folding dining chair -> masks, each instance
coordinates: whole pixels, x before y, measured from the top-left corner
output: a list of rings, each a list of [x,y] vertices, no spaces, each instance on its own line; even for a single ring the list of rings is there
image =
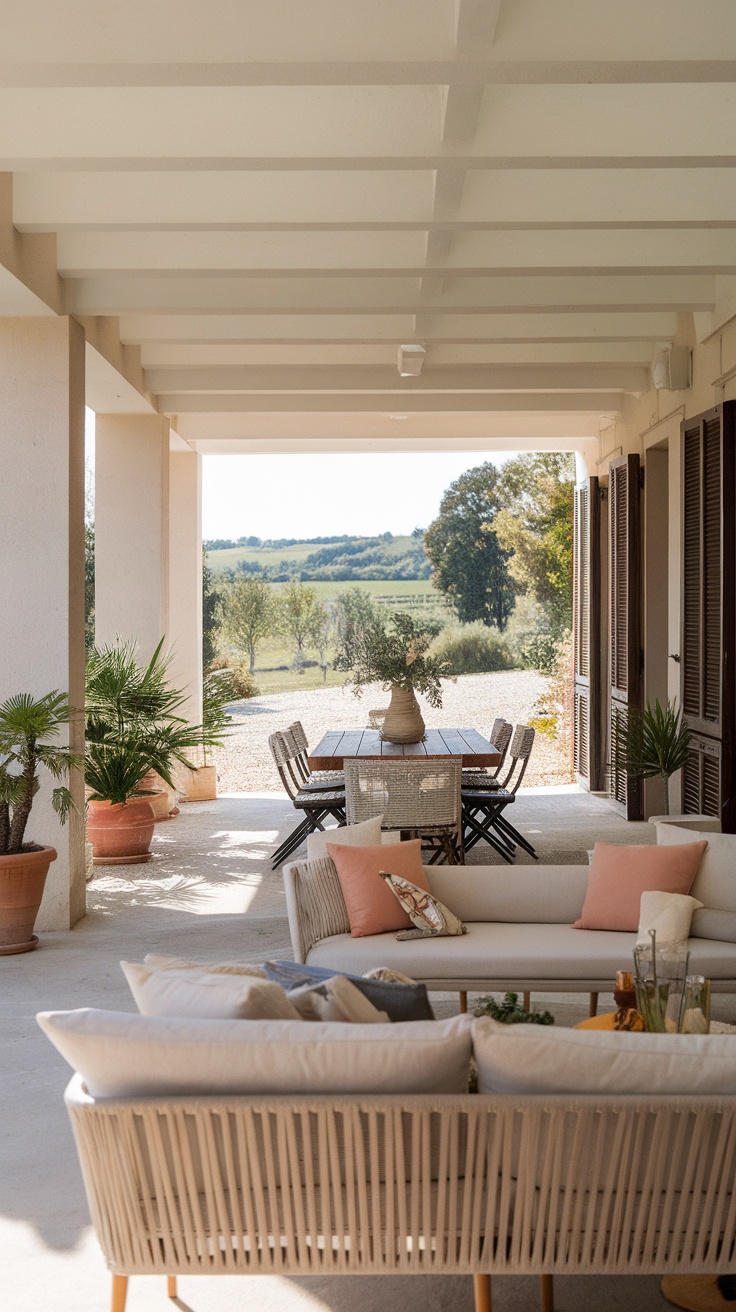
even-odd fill
[[[497,717],[494,721],[489,737],[489,742],[502,754],[495,768],[482,767],[464,768],[462,775],[463,786],[476,787],[497,787],[499,774],[505,762],[513,731],[513,725],[502,717]]]
[[[508,819],[504,813],[514,801],[525,775],[535,738],[535,730],[529,726],[517,724],[510,747],[511,764],[503,780],[488,788],[475,788],[464,785],[462,791],[463,815],[463,830],[465,847],[468,851],[480,841],[485,841],[507,861],[513,862],[518,844],[535,860],[539,858],[532,845]]]
[[[327,787],[332,788],[344,788],[344,771],[316,771],[311,769],[308,759],[309,750],[307,737],[300,721],[295,721],[284,732],[290,736],[297,752],[294,763],[302,778],[304,786],[312,790]]]
[[[303,819],[273,854],[272,863],[274,869],[302,845],[310,832],[324,829],[323,821],[330,816],[338,820],[338,825],[345,825],[345,795],[344,788],[321,785],[315,789],[304,782],[298,762],[300,753],[292,734],[288,731],[272,733],[267,740],[283,786],[294,807],[304,813]]]
[[[443,858],[450,864],[462,864],[464,860],[461,818],[461,758],[457,756],[439,756],[411,758],[353,758],[345,760],[346,802],[347,824],[354,824],[379,815],[383,815],[382,830],[399,830],[404,838],[421,838],[423,847],[432,853],[428,864],[433,864]]]

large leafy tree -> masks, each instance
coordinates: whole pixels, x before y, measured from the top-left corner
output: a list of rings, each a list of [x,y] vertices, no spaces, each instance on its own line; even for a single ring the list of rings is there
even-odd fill
[[[202,632],[203,654],[203,664],[205,671],[210,667],[216,655],[216,639],[219,626],[219,619],[218,615],[220,602],[219,593],[213,572],[208,564],[206,551],[203,547],[202,568],[202,611],[203,625]]]
[[[486,625],[504,629],[514,605],[515,591],[507,566],[509,552],[501,546],[495,528],[497,515],[503,506],[500,470],[489,461],[466,472],[451,484],[442,498],[439,514],[425,533],[425,550],[433,568],[433,581],[436,587],[448,596],[462,622],[482,621]]]
[[[553,631],[559,634],[571,627],[574,475],[574,457],[568,453],[545,453],[522,456],[508,462],[500,472],[499,491],[502,508],[496,516],[494,527],[499,543],[509,553],[508,570],[518,592],[531,594],[541,606]]]
[[[248,653],[250,673],[254,672],[257,647],[262,640],[274,631],[276,624],[276,615],[272,590],[270,584],[260,578],[240,576],[229,586],[224,603],[224,627],[229,637],[236,647]]]

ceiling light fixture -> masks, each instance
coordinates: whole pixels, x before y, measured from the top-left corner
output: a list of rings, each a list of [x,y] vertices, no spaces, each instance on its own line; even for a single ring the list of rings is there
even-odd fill
[[[414,377],[420,375],[425,359],[426,351],[423,346],[414,344],[399,345],[398,352],[398,370],[401,377]]]

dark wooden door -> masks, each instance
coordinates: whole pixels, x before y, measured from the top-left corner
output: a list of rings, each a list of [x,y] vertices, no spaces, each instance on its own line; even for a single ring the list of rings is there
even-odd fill
[[[603,776],[601,744],[600,615],[600,501],[599,480],[595,477],[584,480],[575,488],[573,548],[573,655],[574,665],[573,762],[578,778],[592,790],[601,789]]]
[[[683,812],[720,816],[724,832],[734,832],[736,821],[733,793],[734,697],[734,628],[736,585],[736,560],[734,554],[734,421],[736,405],[731,401],[682,423],[682,559],[681,702],[685,720],[694,734],[689,758],[683,773]]]
[[[641,710],[643,677],[642,618],[641,468],[639,455],[628,455],[613,461],[609,469],[609,643],[610,711],[609,739],[610,749],[610,794],[621,804],[628,820],[642,819],[642,786],[627,773],[622,745],[631,710]]]

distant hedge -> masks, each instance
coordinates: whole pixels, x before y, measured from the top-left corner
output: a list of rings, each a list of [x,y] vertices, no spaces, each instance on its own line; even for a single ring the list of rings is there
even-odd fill
[[[449,661],[452,673],[457,675],[475,673],[495,672],[515,668],[515,663],[508,645],[496,630],[478,621],[468,624],[454,624],[445,628],[432,645],[432,653]]]

